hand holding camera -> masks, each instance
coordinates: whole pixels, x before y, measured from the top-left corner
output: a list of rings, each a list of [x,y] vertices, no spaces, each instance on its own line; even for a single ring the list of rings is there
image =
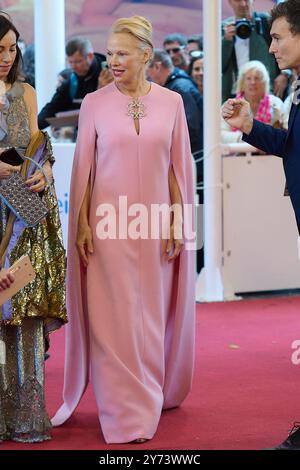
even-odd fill
[[[241,39],[248,39],[251,35],[251,34],[254,29],[258,35],[263,35],[263,30],[262,21],[260,17],[256,16],[253,22],[246,18],[242,18],[238,19],[234,22],[228,24],[224,26],[224,39],[227,40],[232,41],[234,36],[238,36]]]
[[[233,41],[234,36],[235,38],[236,32],[235,23],[232,23],[225,25],[224,30],[224,39],[228,41]]]
[[[98,78],[98,89],[103,87],[107,85],[113,81],[113,76],[111,71],[110,70],[106,61],[103,61],[101,65],[101,71]]]

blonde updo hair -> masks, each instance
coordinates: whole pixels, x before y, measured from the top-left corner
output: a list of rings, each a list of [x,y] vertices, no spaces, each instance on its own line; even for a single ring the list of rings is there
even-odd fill
[[[150,22],[144,17],[136,15],[128,18],[121,18],[117,20],[112,24],[110,32],[113,33],[128,33],[132,34],[135,38],[139,40],[143,49],[150,48],[153,52],[152,31],[152,26]]]

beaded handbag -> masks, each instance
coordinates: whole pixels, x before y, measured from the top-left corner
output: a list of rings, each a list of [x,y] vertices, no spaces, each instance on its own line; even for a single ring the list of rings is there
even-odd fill
[[[32,192],[26,184],[24,179],[19,172],[13,172],[10,177],[4,180],[3,181],[0,187],[0,197],[15,215],[19,219],[23,222],[26,227],[33,227],[48,214],[48,209],[38,194]],[[37,166],[42,172],[49,186],[50,186],[49,180],[41,165],[40,165],[29,157],[23,157],[24,159],[28,159]]]

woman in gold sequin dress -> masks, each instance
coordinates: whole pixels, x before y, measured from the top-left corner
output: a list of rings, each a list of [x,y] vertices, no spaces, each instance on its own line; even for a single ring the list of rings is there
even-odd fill
[[[50,439],[50,431],[51,425],[45,408],[44,391],[44,357],[46,338],[50,332],[60,327],[66,320],[64,285],[65,271],[65,259],[57,201],[54,191],[50,192],[43,175],[29,160],[25,160],[21,167],[14,167],[0,161],[0,184],[14,171],[19,171],[25,177],[33,192],[38,192],[49,209],[47,216],[33,228],[28,228],[10,212],[3,202],[0,203],[0,256],[2,266],[7,268],[23,255],[29,254],[37,278],[2,306],[0,320],[0,441],[10,439],[22,442],[38,442]],[[47,135],[39,131],[37,125],[37,108],[35,91],[31,86],[20,81],[20,70],[21,54],[17,44],[19,33],[6,15],[0,12],[0,82],[4,92],[0,97],[0,154],[6,147],[15,147],[22,154],[30,157],[43,167],[48,176],[52,176],[51,166],[54,162],[51,146]]]

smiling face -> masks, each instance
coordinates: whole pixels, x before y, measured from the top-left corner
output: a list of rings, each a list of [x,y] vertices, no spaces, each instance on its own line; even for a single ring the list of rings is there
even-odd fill
[[[145,77],[145,67],[150,57],[151,53],[150,49],[145,49],[141,48],[141,43],[131,33],[111,33],[108,39],[107,50],[107,59],[108,65],[114,77],[116,83],[124,85],[129,85]]]
[[[272,42],[270,46],[269,52],[274,55],[279,67],[281,70],[291,68],[298,70],[298,73],[300,73],[300,34],[293,34],[290,30],[289,24],[285,17],[280,17],[274,21],[271,28],[271,32]]]
[[[193,62],[192,70],[191,74],[193,79],[195,80],[198,85],[199,90],[203,90],[203,83],[204,63],[204,59],[198,59]]]
[[[16,35],[11,29],[0,41],[0,80],[6,81],[7,78],[16,58],[17,52],[17,48],[16,41],[17,43]]]
[[[260,71],[255,69],[252,69],[246,72],[244,77],[242,90],[245,94],[246,100],[253,99],[259,101],[265,94],[265,85],[263,77]]]

